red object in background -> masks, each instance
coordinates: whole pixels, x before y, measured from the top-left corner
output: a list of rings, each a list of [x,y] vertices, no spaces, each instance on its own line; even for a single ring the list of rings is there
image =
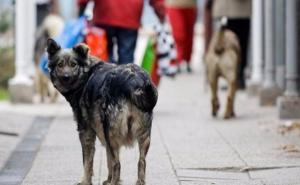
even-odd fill
[[[152,81],[157,88],[158,86],[160,81],[160,77],[158,73],[158,64],[157,57],[155,57],[154,65],[153,69],[151,73],[151,77]]]
[[[88,27],[87,30],[87,32],[85,36],[85,43],[89,46],[90,50],[90,54],[95,56],[104,61],[107,61],[108,59],[107,40],[105,31],[103,29],[95,27]]]
[[[137,29],[140,27],[144,0],[94,0],[93,21],[92,19],[93,24],[98,25],[104,25],[122,27],[122,28]],[[165,15],[164,2],[163,0],[150,0],[149,3],[154,9],[156,14],[159,16],[160,20],[163,20]],[[77,0],[79,6],[84,6],[90,0]]]
[[[169,18],[172,29],[173,36],[176,44],[177,54],[177,58],[180,63],[183,60],[187,61],[185,62],[190,62],[192,50],[193,43],[194,29],[194,25],[196,20],[197,14],[197,9],[195,8],[186,8],[168,7],[167,9],[167,13]]]

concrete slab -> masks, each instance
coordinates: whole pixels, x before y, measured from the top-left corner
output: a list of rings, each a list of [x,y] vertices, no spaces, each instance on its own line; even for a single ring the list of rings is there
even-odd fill
[[[300,98],[298,97],[289,97],[283,96],[278,99],[278,104],[277,102],[278,108],[279,118],[282,119],[300,119],[300,113],[299,115],[300,109]]]
[[[5,113],[1,111],[0,118],[0,129],[2,132],[18,134],[16,136],[12,136],[0,134],[0,169],[2,169],[5,164],[5,163],[18,143],[23,139],[24,135],[27,131],[31,124],[33,119],[33,116],[22,116],[17,114],[13,114]]]
[[[81,148],[76,129],[76,125],[71,115],[68,117],[62,117],[55,119],[52,126],[49,131],[49,133],[45,139],[35,160],[30,171],[27,175],[22,184],[26,185],[37,184],[74,184],[79,181],[82,174],[82,159]],[[96,150],[95,159],[94,173],[98,175],[100,152]],[[93,180],[95,184],[98,183],[99,180],[96,175]]]
[[[251,178],[256,179],[261,179],[264,184],[281,185],[285,184],[294,185],[299,184],[300,180],[300,175],[299,177],[300,171],[300,167],[292,168],[286,168],[282,167],[284,168],[273,169],[261,170],[250,172],[250,174]]]
[[[41,143],[47,131],[52,119],[48,118],[36,117],[23,139],[18,145],[6,162],[0,172],[0,185],[12,184],[19,185],[28,172],[35,157]]]

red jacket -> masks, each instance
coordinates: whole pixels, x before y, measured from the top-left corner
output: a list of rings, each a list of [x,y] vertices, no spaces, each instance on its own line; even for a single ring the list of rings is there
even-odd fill
[[[121,27],[125,28],[138,29],[140,26],[141,17],[143,8],[143,4],[144,0],[94,0],[95,3],[93,21],[94,24],[102,24]],[[163,0],[150,0],[150,4],[154,9],[160,20],[164,19],[165,13],[164,4]],[[82,6],[90,0],[78,0],[78,6]]]

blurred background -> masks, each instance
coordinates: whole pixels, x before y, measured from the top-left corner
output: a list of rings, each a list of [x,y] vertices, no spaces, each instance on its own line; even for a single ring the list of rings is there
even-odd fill
[[[80,171],[81,152],[70,107],[64,99],[53,87],[49,79],[49,72],[47,67],[46,42],[49,37],[54,38],[63,48],[71,48],[82,41],[90,47],[90,53],[104,61],[118,64],[135,63],[148,72],[159,91],[159,100],[155,110],[153,134],[153,144],[149,156],[149,173],[147,177],[149,184],[179,185],[212,184],[300,184],[300,139],[300,100],[299,29],[300,1],[296,0],[93,0],[0,0],[0,185],[17,184],[66,184],[75,183]],[[210,77],[212,62],[208,60],[209,56],[218,57],[217,48],[230,49],[233,39],[223,41],[219,34],[224,29],[229,30],[234,34],[239,46],[239,63],[233,72],[237,77],[234,83],[236,91],[232,97],[228,91],[233,90],[225,78],[220,78],[215,97]],[[138,155],[131,155],[129,151],[124,151],[124,184],[133,184],[134,174],[133,167]],[[101,184],[106,173],[103,150],[99,150],[96,160],[94,184]],[[226,117],[226,101],[232,102],[235,117]],[[215,71],[219,76],[224,76],[232,70],[230,66],[225,72]],[[214,114],[213,108],[218,100],[219,114]]]

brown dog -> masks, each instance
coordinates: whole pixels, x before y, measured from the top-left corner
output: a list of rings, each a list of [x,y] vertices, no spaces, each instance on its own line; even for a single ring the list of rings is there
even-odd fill
[[[217,96],[218,84],[218,77],[224,77],[228,83],[229,88],[228,90],[226,110],[225,109],[224,119],[228,119],[235,116],[234,109],[234,101],[236,90],[237,76],[237,72],[240,61],[240,48],[239,41],[237,37],[233,32],[229,30],[222,26],[213,36],[209,46],[208,51],[206,55],[204,60],[206,67],[207,77],[211,88],[212,96],[212,101],[211,99],[212,107],[212,115],[215,117],[217,114],[219,107],[219,101]]]
[[[56,102],[57,98],[58,98],[58,94],[57,90],[52,87],[49,77],[44,74],[40,69],[39,63],[42,56],[45,52],[45,51],[47,44],[47,39],[50,37],[57,37],[62,31],[64,24],[63,19],[57,15],[53,14],[49,14],[45,19],[42,24],[37,30],[34,51],[34,57],[36,73],[35,80],[36,90],[38,94],[40,97],[40,102],[44,102],[49,99],[50,102],[52,103]]]

